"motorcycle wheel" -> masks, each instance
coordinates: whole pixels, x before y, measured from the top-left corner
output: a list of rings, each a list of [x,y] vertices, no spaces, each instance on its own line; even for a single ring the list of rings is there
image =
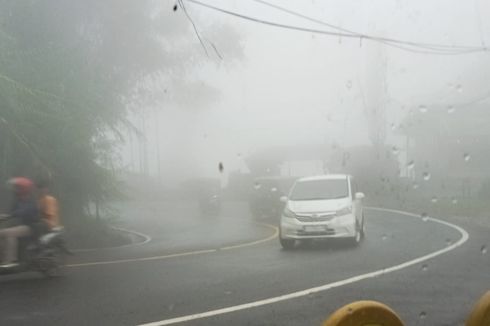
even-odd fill
[[[64,265],[65,263],[64,258],[64,254],[60,248],[55,248],[48,256],[40,258],[39,267],[40,265],[40,271],[45,277],[50,278],[54,278],[59,277],[63,275]]]

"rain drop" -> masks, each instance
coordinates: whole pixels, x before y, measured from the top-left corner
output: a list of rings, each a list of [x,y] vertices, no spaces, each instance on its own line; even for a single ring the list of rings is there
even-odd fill
[[[399,148],[395,146],[393,146],[392,149],[393,156],[394,154],[395,156],[399,154],[400,152]]]
[[[419,188],[419,184],[415,183],[413,185],[413,189],[415,189],[415,190]]]
[[[394,131],[396,128],[395,122],[394,124],[393,122],[390,126],[392,131]]]
[[[423,222],[427,222],[429,219],[429,218],[428,214],[424,212],[424,213],[421,214],[421,218]]]
[[[352,87],[352,82],[350,79],[348,82],[347,80],[346,87],[346,88],[350,90]]]
[[[348,314],[352,314],[353,312],[353,310],[350,306],[347,310]]]
[[[451,204],[457,204],[458,203],[458,199],[456,198],[452,198],[451,202],[453,203]]]
[[[173,10],[174,12],[177,11],[178,7],[176,3],[173,7]]]
[[[262,185],[261,184],[256,182],[255,184],[254,182],[254,188],[258,190],[259,189],[260,189]]]
[[[447,108],[447,113],[451,114],[455,112],[455,108],[451,105],[450,104]]]
[[[452,240],[448,238],[446,240],[446,245],[448,246],[452,245]]]
[[[272,193],[273,192],[277,192],[279,190],[275,187],[274,187],[270,189]]]
[[[423,264],[421,268],[423,272],[424,271],[427,271],[428,269],[428,265],[427,264]]]
[[[220,173],[223,173],[224,171],[224,166],[222,162],[219,162],[218,167]]]
[[[427,106],[423,105],[420,105],[418,108],[421,113],[427,113],[428,109]]]
[[[433,203],[437,203],[438,202],[438,198],[435,196],[434,195],[431,199],[432,204]]]
[[[468,162],[471,158],[470,154],[466,153],[464,153],[463,157],[465,162]]]
[[[425,313],[424,311],[420,313],[419,316],[420,319],[425,319],[427,315],[426,312]]]
[[[415,166],[415,164],[413,160],[411,162],[410,160],[407,164],[407,166],[409,169],[413,169]]]
[[[241,153],[237,153],[237,157],[240,158],[241,158],[242,154]]]
[[[487,247],[488,246],[484,245],[481,247],[481,251],[482,255],[485,255],[487,252]]]
[[[383,234],[381,238],[383,241],[386,241],[388,237],[387,236],[386,234]]]
[[[431,177],[431,174],[428,172],[424,172],[422,176],[423,176],[424,181],[429,181]]]
[[[462,86],[463,85],[459,84],[455,86],[455,88],[458,93],[462,93],[463,89],[462,90]]]

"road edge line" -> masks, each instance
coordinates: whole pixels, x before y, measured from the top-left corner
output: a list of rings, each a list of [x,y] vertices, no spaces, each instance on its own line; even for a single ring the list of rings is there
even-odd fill
[[[140,324],[138,326],[161,326],[175,324],[234,312],[258,307],[306,296],[316,293],[325,291],[364,280],[381,276],[412,266],[433,258],[453,250],[462,245],[469,239],[469,235],[466,230],[452,223],[434,218],[430,218],[427,220],[447,226],[456,230],[461,234],[461,238],[457,241],[449,246],[433,252],[397,265],[371,272],[351,277],[347,279],[330,283],[315,287],[278,296],[237,305],[209,311],[152,322]],[[364,207],[366,209],[390,212],[408,216],[420,218],[420,216],[416,214],[404,211],[372,207]]]

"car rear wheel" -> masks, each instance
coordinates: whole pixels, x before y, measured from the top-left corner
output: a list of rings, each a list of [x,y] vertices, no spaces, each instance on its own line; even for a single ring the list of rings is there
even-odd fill
[[[280,238],[280,243],[283,249],[285,250],[289,250],[293,249],[295,244],[295,240],[290,239],[286,239]]]

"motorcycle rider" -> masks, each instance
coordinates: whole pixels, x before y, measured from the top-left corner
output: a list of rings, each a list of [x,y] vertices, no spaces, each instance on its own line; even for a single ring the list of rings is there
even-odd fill
[[[9,184],[12,188],[14,197],[9,217],[18,219],[20,224],[15,226],[3,229],[0,229],[0,239],[3,240],[3,258],[0,267],[7,268],[18,266],[18,238],[30,236],[33,233],[34,225],[39,222],[38,206],[33,195],[34,184],[30,179],[22,177],[9,179]]]

